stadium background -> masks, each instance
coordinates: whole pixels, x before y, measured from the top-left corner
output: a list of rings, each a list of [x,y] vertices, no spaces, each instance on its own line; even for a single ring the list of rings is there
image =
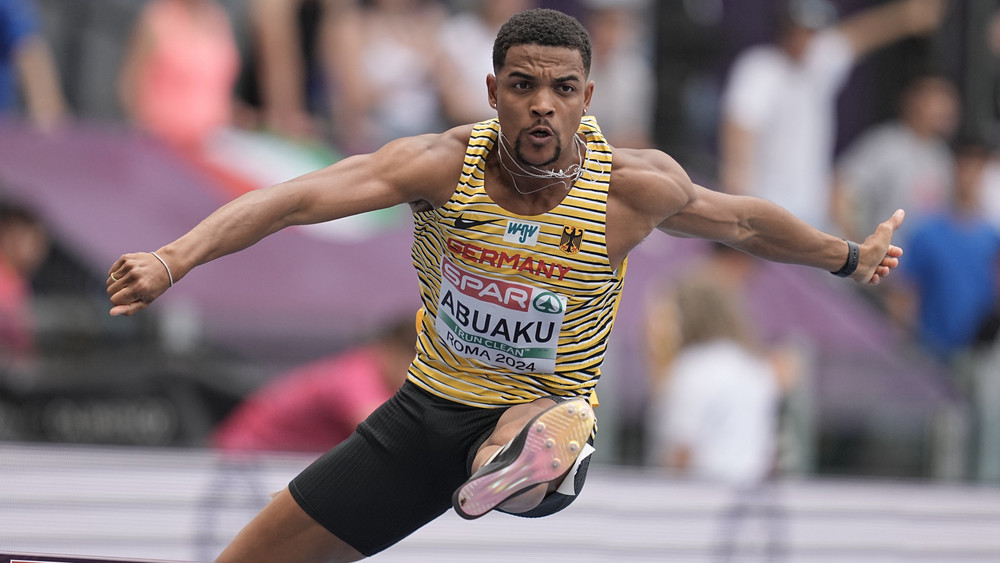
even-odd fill
[[[290,229],[251,249],[201,268],[164,296],[146,315],[109,319],[103,285],[107,266],[124,251],[154,248],[182,233],[223,201],[218,193],[182,161],[123,125],[114,89],[126,37],[143,3],[135,0],[38,0],[76,122],[56,135],[41,134],[12,121],[0,123],[0,180],[6,197],[39,209],[56,240],[55,252],[35,280],[44,368],[29,380],[5,372],[0,379],[0,551],[47,551],[158,558],[203,559],[305,462],[298,456],[275,456],[235,465],[202,448],[209,429],[246,393],[293,364],[355,344],[387,320],[417,307],[406,214],[400,209],[327,228]],[[840,561],[849,553],[863,560],[996,560],[1000,547],[984,531],[1000,518],[996,484],[963,480],[967,446],[966,409],[943,370],[899,341],[854,289],[821,273],[768,264],[753,278],[750,292],[767,333],[796,335],[811,357],[810,377],[793,396],[784,497],[784,527],[778,539],[802,561]],[[646,380],[640,347],[642,296],[654,284],[669,278],[705,249],[697,242],[654,237],[635,251],[602,385],[600,465],[576,519],[596,518],[603,529],[589,549],[593,560],[661,560],[664,553],[695,560],[719,547],[715,531],[735,501],[725,494],[643,468],[640,410]],[[709,187],[714,184],[714,109],[727,65],[738,50],[773,34],[767,1],[678,2],[650,2],[648,19],[658,80],[655,140]],[[838,145],[843,146],[864,128],[891,115],[902,76],[918,58],[930,57],[961,86],[967,132],[989,139],[994,123],[992,96],[996,65],[979,41],[995,0],[955,1],[944,27],[930,40],[909,40],[879,52],[858,67],[840,100]],[[443,561],[442,546],[456,522],[445,519],[398,556]],[[249,50],[244,1],[227,0],[243,48]],[[752,552],[767,542],[766,516],[743,546]],[[222,506],[220,533],[206,538],[204,522]],[[837,3],[845,13],[875,2],[844,0]],[[474,548],[477,532],[455,528]],[[514,521],[510,533],[534,534]],[[634,524],[647,533],[620,536]]]

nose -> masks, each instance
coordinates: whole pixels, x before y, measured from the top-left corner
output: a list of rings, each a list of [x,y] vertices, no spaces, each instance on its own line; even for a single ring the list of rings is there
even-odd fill
[[[532,115],[539,117],[551,117],[554,113],[554,106],[551,94],[546,89],[540,89],[532,99],[531,108]]]

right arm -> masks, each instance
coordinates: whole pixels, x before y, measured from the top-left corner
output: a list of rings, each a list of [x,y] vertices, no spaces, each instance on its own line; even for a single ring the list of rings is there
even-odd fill
[[[167,268],[175,283],[196,266],[249,247],[263,238],[288,226],[323,222],[400,204],[421,201],[434,206],[442,204],[452,193],[460,173],[469,127],[460,127],[439,135],[425,135],[395,140],[372,154],[352,156],[325,168],[277,185],[248,193],[219,208],[186,234],[156,251],[167,267],[149,252],[124,254],[110,269],[107,290],[112,302],[111,315],[130,315],[143,309],[170,287]]]

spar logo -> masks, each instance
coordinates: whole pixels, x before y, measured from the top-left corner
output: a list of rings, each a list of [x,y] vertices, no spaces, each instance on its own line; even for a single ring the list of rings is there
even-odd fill
[[[459,356],[522,373],[554,373],[558,340],[566,309],[566,302],[554,292],[536,287],[483,276],[464,270],[447,259],[441,258],[442,275],[437,315],[435,326],[451,350]]]
[[[462,270],[445,258],[442,262],[442,273],[444,277],[456,290],[465,295],[487,303],[498,305],[505,308],[521,311],[529,311],[532,289],[528,286],[484,277]]]
[[[551,314],[559,314],[563,312],[565,307],[562,300],[554,293],[547,291],[543,291],[536,296],[532,303],[533,308],[539,312]]]

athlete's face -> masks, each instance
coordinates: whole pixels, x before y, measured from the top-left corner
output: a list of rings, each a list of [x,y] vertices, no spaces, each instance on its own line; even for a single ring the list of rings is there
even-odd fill
[[[508,50],[503,68],[498,71],[498,76],[489,75],[488,82],[490,102],[497,110],[502,131],[515,155],[524,164],[557,168],[563,168],[576,161],[576,152],[564,149],[573,147],[573,139],[593,93],[593,83],[587,80],[581,54],[575,49],[534,45],[517,45]]]

